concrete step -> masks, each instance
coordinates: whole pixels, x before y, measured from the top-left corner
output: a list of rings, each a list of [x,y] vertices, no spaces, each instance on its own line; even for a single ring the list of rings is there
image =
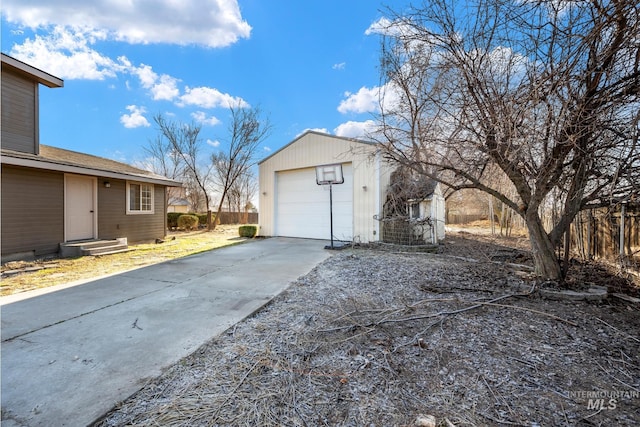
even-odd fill
[[[106,255],[114,253],[118,253],[123,252],[130,250],[126,244],[121,244],[118,243],[114,244],[101,246],[83,247],[82,250],[82,254],[86,256]]]
[[[126,238],[121,239],[109,240],[92,240],[61,243],[60,246],[60,257],[73,257],[103,255],[128,251],[128,247]]]

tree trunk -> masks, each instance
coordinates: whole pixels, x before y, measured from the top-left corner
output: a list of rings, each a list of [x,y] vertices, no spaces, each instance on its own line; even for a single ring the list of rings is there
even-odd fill
[[[208,231],[212,231],[214,227],[212,229],[212,212],[209,208],[207,211],[207,229]]]
[[[219,224],[219,220],[222,210],[223,204],[224,204],[227,193],[226,191],[223,191],[216,213],[215,222],[214,220],[212,226],[211,231],[215,230],[217,224]]]
[[[532,253],[534,260],[536,274],[542,278],[549,280],[560,281],[562,277],[560,264],[551,241],[543,226],[540,218],[536,211],[531,212],[527,212],[525,219],[529,234],[532,249]]]

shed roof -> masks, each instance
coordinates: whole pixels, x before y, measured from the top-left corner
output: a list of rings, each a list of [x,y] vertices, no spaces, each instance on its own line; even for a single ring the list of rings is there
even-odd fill
[[[105,177],[106,178],[135,180],[163,185],[179,187],[181,183],[163,176],[116,161],[100,157],[40,144],[40,154],[35,154],[3,149],[1,151],[2,155],[0,163],[34,168]]]

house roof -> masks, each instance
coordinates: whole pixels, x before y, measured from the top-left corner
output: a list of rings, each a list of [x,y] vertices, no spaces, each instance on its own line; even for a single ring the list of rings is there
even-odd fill
[[[187,199],[181,198],[177,198],[175,199],[171,199],[170,198],[169,205],[174,206],[189,206],[189,202]]]
[[[98,176],[106,178],[132,180],[170,186],[180,187],[182,183],[145,170],[136,168],[127,164],[104,158],[50,146],[40,145],[40,154],[35,154],[3,149],[0,163],[5,164],[87,175]]]
[[[258,162],[260,164],[266,161],[279,153],[298,141],[308,135],[313,134],[330,137],[335,139],[339,139],[352,142],[376,146],[378,144],[376,142],[360,140],[353,138],[344,137],[332,135],[330,134],[312,130],[308,130],[296,138],[292,141]]]
[[[64,83],[63,80],[41,70],[16,59],[1,52],[1,62],[2,68],[6,67],[20,74],[27,75],[32,80],[51,88],[63,87]]]

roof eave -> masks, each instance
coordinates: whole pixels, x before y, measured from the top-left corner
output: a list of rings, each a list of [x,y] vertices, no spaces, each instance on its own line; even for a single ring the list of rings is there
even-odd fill
[[[348,141],[358,143],[370,145],[374,146],[379,144],[377,142],[360,140],[355,138],[351,138],[334,135],[317,131],[312,130],[308,130],[287,144],[263,159],[258,162],[258,166],[259,165],[265,162],[290,146],[308,134],[314,134]]]
[[[68,164],[64,164],[43,160],[38,160],[2,155],[0,163],[9,165],[27,167],[38,169],[48,170],[86,175],[97,176],[114,179],[133,180],[140,182],[150,183],[172,187],[182,187],[182,183],[174,180],[152,177],[137,174],[117,172],[84,167]]]
[[[1,53],[1,62],[3,67],[7,66],[11,69],[21,74],[26,75],[41,84],[50,88],[58,88],[64,86],[64,81],[61,79],[25,63],[3,53]]]

